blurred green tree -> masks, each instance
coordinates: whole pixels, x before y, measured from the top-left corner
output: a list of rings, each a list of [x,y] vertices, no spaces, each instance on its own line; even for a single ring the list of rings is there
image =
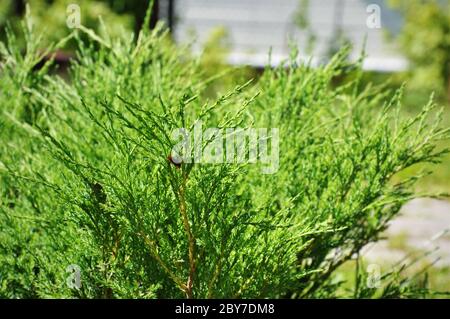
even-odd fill
[[[398,39],[402,50],[411,63],[410,80],[411,89],[432,90],[440,95],[445,96],[450,99],[450,1],[446,0],[442,1],[436,0],[390,0],[389,2],[392,7],[402,12],[405,18],[405,23]]]

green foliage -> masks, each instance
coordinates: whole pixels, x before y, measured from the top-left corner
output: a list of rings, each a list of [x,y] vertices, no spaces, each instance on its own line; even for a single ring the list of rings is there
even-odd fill
[[[108,33],[113,36],[118,36],[126,30],[132,30],[134,23],[133,15],[125,14],[118,15],[105,1],[79,0],[80,1],[63,0],[47,1],[41,0],[27,0],[26,3],[30,5],[33,9],[31,16],[34,25],[38,33],[45,33],[45,37],[41,38],[40,49],[45,49],[50,43],[58,41],[62,38],[69,35],[72,31],[67,25],[67,21],[72,12],[68,8],[69,5],[74,4],[78,5],[80,9],[80,20],[83,25],[98,32],[102,32],[98,22],[99,16],[109,26]],[[20,28],[22,17],[18,16],[14,16],[14,9],[16,0],[2,0],[0,7],[0,38],[4,36],[3,31],[7,22],[5,18],[10,17],[8,21],[12,26],[12,28],[18,32]],[[24,46],[27,40],[20,37],[20,45]]]
[[[201,59],[192,58],[187,49],[174,46],[161,24],[153,30],[141,32],[137,38],[111,36],[106,32],[101,36],[86,28],[74,31],[73,37],[78,43],[77,57],[70,69],[70,82],[49,73],[50,63],[36,71],[39,41],[29,27],[24,29],[28,48],[22,56],[12,35],[6,44],[1,44],[0,93],[1,108],[0,127],[0,191],[0,297],[158,298],[283,297],[342,297],[329,279],[335,270],[369,242],[375,241],[404,202],[414,197],[410,187],[417,177],[392,183],[392,178],[405,169],[419,163],[438,161],[442,152],[434,149],[437,141],[448,138],[449,132],[439,127],[439,117],[430,125],[427,120],[434,105],[431,101],[417,117],[403,120],[399,117],[401,90],[390,100],[380,87],[360,87],[358,78],[348,84],[335,87],[331,83],[337,76],[360,65],[348,65],[346,58],[349,49],[344,49],[327,64],[317,68],[297,63],[295,55],[278,68],[266,70],[258,81],[238,85],[214,98],[205,93],[216,76],[207,77]],[[278,128],[280,137],[279,170],[273,175],[263,175],[259,164],[203,164],[183,163],[178,167],[166,159],[176,142],[170,134],[177,128],[191,128],[200,119],[206,127],[237,127]],[[81,289],[72,289],[66,283],[68,265],[78,265],[81,270]],[[82,33],[90,39],[87,43],[80,40]]]
[[[432,90],[444,95],[450,96],[450,5],[448,1],[429,0],[425,1],[421,0],[406,1],[402,0],[390,0],[391,5],[401,11],[405,18],[405,23],[399,39],[403,51],[411,63],[411,85],[413,89],[426,90]]]
[[[222,27],[219,27],[212,30],[203,45],[199,60],[202,76],[211,79],[209,84],[203,95],[206,97],[216,98],[218,93],[230,90],[238,83],[244,83],[258,76],[256,71],[248,66],[233,66],[229,65],[228,60],[231,47],[229,35],[226,29]]]

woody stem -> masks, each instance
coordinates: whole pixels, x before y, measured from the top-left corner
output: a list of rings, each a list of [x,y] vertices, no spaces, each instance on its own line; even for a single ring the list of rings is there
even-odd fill
[[[183,181],[180,187],[178,192],[180,213],[181,213],[183,224],[188,240],[189,269],[189,274],[186,286],[186,295],[188,299],[193,297],[192,287],[193,289],[193,283],[195,272],[195,238],[192,233],[188,218],[186,205],[185,194],[185,190],[186,178],[183,178]]]

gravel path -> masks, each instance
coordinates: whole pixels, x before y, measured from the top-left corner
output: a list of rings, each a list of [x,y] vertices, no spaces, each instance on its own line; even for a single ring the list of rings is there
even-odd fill
[[[364,256],[369,260],[375,262],[394,262],[399,260],[406,256],[408,251],[414,250],[427,251],[437,249],[427,258],[431,261],[440,258],[436,265],[439,266],[450,266],[450,202],[441,200],[431,199],[416,199],[404,205],[399,216],[391,222],[386,234],[387,239],[374,244],[368,245],[363,251]]]

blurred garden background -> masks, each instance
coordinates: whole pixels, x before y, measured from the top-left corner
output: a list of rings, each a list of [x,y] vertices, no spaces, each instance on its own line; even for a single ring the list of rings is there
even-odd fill
[[[418,113],[433,94],[437,103],[443,107],[444,125],[450,126],[450,1],[446,0],[336,0],[330,1],[304,0],[155,0],[154,12],[149,27],[155,26],[156,20],[164,20],[171,31],[172,39],[180,45],[190,45],[193,55],[199,55],[209,76],[226,72],[230,74],[213,84],[209,94],[216,96],[239,84],[259,76],[261,69],[268,65],[277,65],[287,58],[293,47],[298,47],[301,59],[317,65],[325,62],[344,45],[351,45],[353,49],[347,58],[356,61],[364,54],[363,74],[351,74],[335,80],[341,84],[351,80],[353,76],[362,76],[364,84],[383,85],[393,91],[404,84],[404,105],[402,117]],[[423,172],[426,176],[416,185],[417,191],[425,196],[434,195],[434,199],[418,199],[407,204],[402,210],[402,215],[393,221],[384,241],[365,249],[366,259],[387,268],[401,260],[432,251],[427,258],[432,264],[429,279],[437,290],[450,290],[450,202],[444,195],[450,192],[450,155],[446,155],[442,162],[433,167],[433,173],[427,165],[416,166],[403,174]],[[0,0],[0,39],[5,39],[7,22],[13,30],[19,30],[28,3],[37,29],[43,32],[42,49],[50,42],[60,40],[72,31],[67,26],[69,4],[77,4],[81,10],[81,23],[101,34],[102,30],[98,17],[109,26],[110,35],[132,30],[137,31],[143,22],[148,2],[139,0],[28,0]],[[350,276],[353,265],[349,263],[342,267],[342,277]],[[62,57],[72,58],[70,44],[61,53]],[[448,141],[441,144],[442,149],[449,147]],[[19,39],[25,49],[27,40]]]

